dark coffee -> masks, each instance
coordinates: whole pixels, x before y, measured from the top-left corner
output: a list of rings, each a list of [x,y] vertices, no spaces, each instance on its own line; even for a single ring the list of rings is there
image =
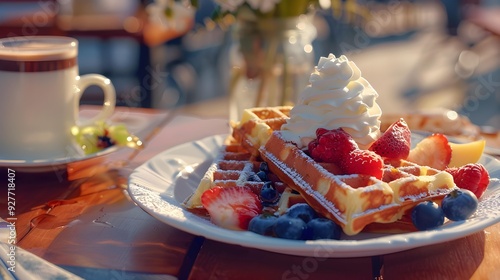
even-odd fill
[[[40,72],[61,70],[75,66],[77,63],[77,58],[71,58],[67,59],[48,61],[12,61],[4,60],[0,59],[0,71],[17,72]]]
[[[67,38],[56,38],[52,37],[51,43],[44,39],[46,37],[19,37],[3,39],[0,45],[0,71],[17,72],[40,72],[61,70],[75,66],[77,64],[76,51],[73,45],[76,42]]]

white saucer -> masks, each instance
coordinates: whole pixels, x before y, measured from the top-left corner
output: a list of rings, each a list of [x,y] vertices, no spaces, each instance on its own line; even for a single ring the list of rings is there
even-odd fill
[[[45,159],[25,159],[21,160],[13,159],[7,159],[0,157],[0,168],[10,168],[20,172],[38,173],[59,170],[66,167],[67,164],[83,161],[106,155],[116,151],[121,147],[115,145],[107,148],[103,150],[96,153],[86,155],[75,152],[70,154],[66,157]]]

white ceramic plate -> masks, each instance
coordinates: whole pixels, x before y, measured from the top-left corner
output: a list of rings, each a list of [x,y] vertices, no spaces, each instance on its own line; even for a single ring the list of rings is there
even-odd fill
[[[136,169],[130,176],[128,190],[132,199],[144,210],[157,219],[172,226],[195,235],[200,235],[212,240],[275,252],[294,255],[320,257],[356,257],[378,255],[401,251],[427,245],[435,244],[460,238],[482,230],[500,221],[500,162],[489,156],[483,156],[480,161],[489,170],[492,181],[480,202],[478,209],[471,219],[461,222],[449,222],[438,229],[420,232],[387,235],[362,233],[342,240],[300,241],[282,239],[263,236],[246,231],[235,231],[224,229],[214,225],[206,218],[193,214],[182,207],[181,202],[193,192],[213,159],[225,136],[213,136],[197,141],[186,143],[163,152]]]

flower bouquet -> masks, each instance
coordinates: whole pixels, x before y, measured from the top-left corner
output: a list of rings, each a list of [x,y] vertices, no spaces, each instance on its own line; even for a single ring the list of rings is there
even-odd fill
[[[312,42],[316,37],[316,29],[312,22],[315,10],[331,7],[333,11],[339,11],[342,4],[340,0],[325,1],[317,0],[214,0],[216,7],[211,18],[206,20],[206,27],[211,28],[217,26],[231,29],[232,41],[229,55],[230,65],[230,74],[228,88],[230,103],[230,120],[238,120],[244,108],[267,106],[293,105],[298,94],[308,83],[309,74],[315,65]],[[189,9],[196,9],[203,1],[195,1],[155,0],[156,9],[162,11],[164,16],[171,21],[175,21],[175,12],[179,5]]]

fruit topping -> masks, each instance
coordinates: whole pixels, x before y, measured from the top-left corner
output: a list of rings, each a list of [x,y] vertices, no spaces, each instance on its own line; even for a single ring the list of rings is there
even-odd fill
[[[381,179],[383,174],[383,169],[384,162],[381,156],[372,151],[368,150],[358,150],[360,149],[351,151],[349,155],[341,163],[341,168],[344,174],[362,174],[377,177],[375,178]]]
[[[468,190],[464,189],[456,189],[448,194],[443,198],[441,206],[446,217],[453,221],[460,221],[468,219],[476,210],[478,206],[478,202],[477,198],[474,193]]]
[[[318,128],[316,131],[316,136],[319,137],[324,134],[330,131],[330,130],[323,128]]]
[[[269,179],[266,172],[265,172],[261,170],[257,172],[256,175],[260,180],[260,181],[265,182],[269,181]]]
[[[382,135],[379,139],[378,139],[370,146],[369,150],[373,151],[379,155],[383,157],[394,159],[406,159],[409,154],[411,146],[411,132],[408,126],[405,121],[401,118],[390,126]]]
[[[450,162],[448,166],[451,167],[459,167],[465,165],[469,163],[474,163],[478,162],[483,153],[485,147],[486,141],[484,139],[466,143],[449,143],[452,150],[452,154]]]
[[[142,148],[142,142],[135,136],[129,133],[125,125],[121,124],[113,125],[108,125],[103,122],[97,122],[96,124],[83,127],[73,127],[71,131],[77,144],[81,147],[83,151],[86,155],[98,152],[113,145],[126,146],[133,148]]]
[[[298,218],[302,220],[306,223],[315,218],[317,218],[317,214],[313,208],[306,203],[298,203],[293,205],[286,211],[284,215],[286,215],[292,218]]]
[[[121,145],[126,146],[124,145],[129,145],[130,139],[132,138],[131,135],[124,124],[118,124],[116,125],[112,125],[107,128],[108,134],[109,137],[114,140],[117,145]]]
[[[382,157],[373,151],[359,149],[356,143],[350,135],[341,128],[337,129],[329,130],[322,128],[316,130],[317,138],[309,143],[308,148],[309,154],[313,159],[321,164],[333,174],[361,174],[373,176],[381,180],[383,172],[383,167],[384,163]],[[330,166],[325,166],[325,164],[330,164]]]
[[[420,203],[415,206],[411,213],[411,217],[413,225],[419,230],[428,230],[436,228],[443,225],[445,216],[443,211],[437,203],[430,201],[426,201]]]
[[[263,206],[271,206],[276,205],[280,198],[280,194],[273,185],[271,181],[267,181],[269,182],[264,183],[260,191],[259,197],[261,201]]]
[[[261,182],[266,182],[271,181],[271,180],[268,175],[269,175],[269,170],[268,166],[266,162],[261,162],[259,166],[259,170],[254,173],[250,174],[247,179],[248,181]]]
[[[252,173],[247,177],[247,181],[254,182],[262,182],[262,180],[256,173]]]
[[[273,228],[275,223],[278,218],[278,217],[268,213],[263,213],[251,219],[250,224],[249,222],[248,230],[261,235],[269,236],[273,236],[274,232]]]
[[[328,239],[332,239],[339,240],[341,233],[341,227],[330,220],[325,218],[316,218],[311,220],[306,224],[306,228],[303,234],[303,239],[308,240]]]
[[[265,162],[261,162],[259,166],[259,171],[262,171],[266,173],[267,175],[269,172],[269,168],[267,163]]]
[[[109,136],[109,132],[106,128],[104,131],[104,135],[101,135],[97,137],[97,148],[102,149],[108,148],[109,147],[115,145],[115,141],[112,140]]]
[[[288,215],[281,215],[276,221],[273,227],[274,232],[276,237],[287,239],[299,240],[303,239],[303,233],[307,226],[305,222],[301,218],[292,217]]]
[[[477,198],[480,198],[489,185],[489,173],[483,165],[479,163],[470,163],[463,166],[456,168],[447,168],[446,171],[452,175],[455,183],[459,188],[469,190],[474,193]]]
[[[410,161],[420,165],[427,166],[440,170],[444,170],[448,165],[450,163],[452,151],[447,139],[445,135],[441,134],[432,134],[419,142],[414,148],[410,150],[409,156],[406,159]]]
[[[203,206],[208,212],[213,223],[224,228],[238,230],[247,230],[250,220],[261,213],[262,209],[261,203],[257,195],[253,193],[251,189],[246,187],[230,187],[226,188],[218,187],[214,187],[204,192],[201,197],[201,201]]]
[[[252,218],[249,223],[248,230],[258,234],[262,235],[295,240],[340,239],[342,228],[331,220],[321,217],[306,203],[298,203],[291,206],[283,215],[278,216],[265,212]]]
[[[341,128],[330,130],[320,128],[316,130],[317,138],[309,143],[308,148],[310,156],[316,161],[323,162],[338,163],[342,161],[344,157],[348,155],[352,150],[359,149],[357,145],[350,135]]]

